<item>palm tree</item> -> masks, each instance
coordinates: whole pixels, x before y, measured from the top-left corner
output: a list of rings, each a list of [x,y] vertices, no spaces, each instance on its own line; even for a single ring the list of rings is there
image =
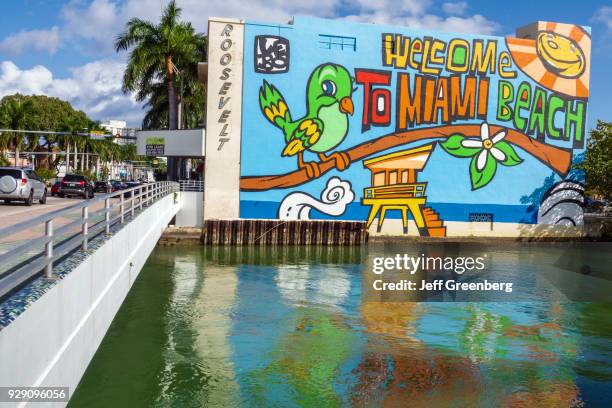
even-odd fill
[[[184,96],[181,102],[182,118],[183,122],[181,128],[196,128],[200,126],[204,120],[205,100],[205,93],[203,88],[197,79],[197,72],[192,73],[184,71]],[[145,105],[147,111],[143,119],[142,125],[143,129],[157,129],[166,128],[168,121],[167,113],[168,99],[164,83],[156,83],[148,90],[148,100]]]
[[[123,79],[123,92],[137,92],[136,97],[140,102],[150,97],[155,84],[165,83],[167,90],[168,118],[168,129],[178,129],[177,109],[180,102],[176,94],[176,71],[178,66],[184,72],[203,61],[206,47],[205,36],[195,32],[191,23],[179,21],[181,10],[172,0],[163,11],[159,25],[137,18],[131,19],[126,25],[126,29],[116,38],[115,47],[117,52],[130,50],[128,62]]]
[[[11,99],[0,107],[0,123],[10,129],[19,130],[23,130],[27,129],[27,115],[31,105],[31,101],[19,99]],[[2,140],[0,144],[9,147],[9,146],[13,148],[15,155],[15,161],[14,165],[18,167],[19,151],[26,143],[25,133],[9,132],[5,132],[2,136]]]

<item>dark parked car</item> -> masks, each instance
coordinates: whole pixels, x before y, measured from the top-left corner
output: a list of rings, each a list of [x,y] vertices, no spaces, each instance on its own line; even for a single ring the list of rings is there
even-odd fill
[[[141,182],[133,181],[129,181],[125,183],[125,185],[124,189],[130,189],[134,187],[137,187],[143,184]],[[130,197],[132,193],[130,192],[126,192],[125,194],[124,192],[124,197]]]
[[[62,182],[58,181],[54,183],[51,188],[51,195],[54,196],[55,196],[59,194],[59,190]]]
[[[124,189],[125,189],[125,185],[119,180],[112,180],[111,183],[112,187],[112,191],[118,191]]]
[[[60,197],[69,196],[80,196],[84,198],[94,198],[94,190],[93,186],[91,182],[86,176],[78,175],[74,175],[68,174],[63,178],[60,186],[59,195]]]
[[[94,185],[94,190],[95,192],[108,193],[112,192],[113,190],[111,183],[108,181],[96,181]]]

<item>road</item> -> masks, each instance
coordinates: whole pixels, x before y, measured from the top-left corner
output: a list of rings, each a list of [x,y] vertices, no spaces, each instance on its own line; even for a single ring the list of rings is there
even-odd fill
[[[13,202],[9,204],[0,201],[0,229],[16,224],[52,211],[56,211],[69,206],[77,204],[83,200],[79,198],[70,198],[48,197],[46,204],[42,205],[35,200],[33,205],[30,208],[19,202]],[[31,239],[40,236],[44,230],[44,224],[43,224],[29,230],[7,237],[0,237],[0,244]],[[65,217],[58,218],[54,226],[56,228],[73,220],[80,215],[80,209],[72,212]],[[103,207],[104,203],[102,201],[95,204],[89,209],[90,213],[94,212]]]

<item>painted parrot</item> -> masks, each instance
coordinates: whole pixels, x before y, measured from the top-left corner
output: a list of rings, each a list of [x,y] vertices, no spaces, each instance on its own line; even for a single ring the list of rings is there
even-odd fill
[[[347,168],[350,163],[348,155],[344,152],[336,152],[326,155],[341,143],[347,135],[349,126],[348,115],[353,115],[354,107],[351,97],[353,90],[354,80],[343,66],[331,63],[325,63],[315,68],[308,80],[306,92],[306,100],[307,112],[305,116],[294,121],[285,101],[278,89],[264,80],[259,95],[260,107],[265,117],[274,125],[283,131],[286,145],[282,153],[283,157],[297,155],[299,168],[305,168],[309,178],[315,178],[320,176],[319,162],[304,162],[303,151],[309,151],[317,154],[322,163],[334,159],[336,168],[341,171]]]

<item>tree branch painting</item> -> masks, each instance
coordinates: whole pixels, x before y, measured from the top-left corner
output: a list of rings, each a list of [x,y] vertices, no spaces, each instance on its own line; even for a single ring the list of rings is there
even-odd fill
[[[404,145],[423,140],[434,139],[446,139],[455,134],[461,134],[469,136],[480,135],[480,124],[467,124],[465,125],[445,125],[436,127],[416,129],[402,132],[394,132],[360,144],[345,151],[349,158],[351,163],[358,161],[391,148]],[[571,167],[572,153],[570,149],[564,149],[542,143],[516,130],[504,128],[500,126],[490,125],[491,133],[506,131],[505,141],[522,149],[546,165],[561,176],[565,176]],[[300,185],[310,180],[305,169],[299,169],[292,172],[276,175],[248,176],[241,177],[240,185],[241,191],[263,191],[271,189],[284,189]],[[318,163],[322,175],[335,167],[333,161]]]

